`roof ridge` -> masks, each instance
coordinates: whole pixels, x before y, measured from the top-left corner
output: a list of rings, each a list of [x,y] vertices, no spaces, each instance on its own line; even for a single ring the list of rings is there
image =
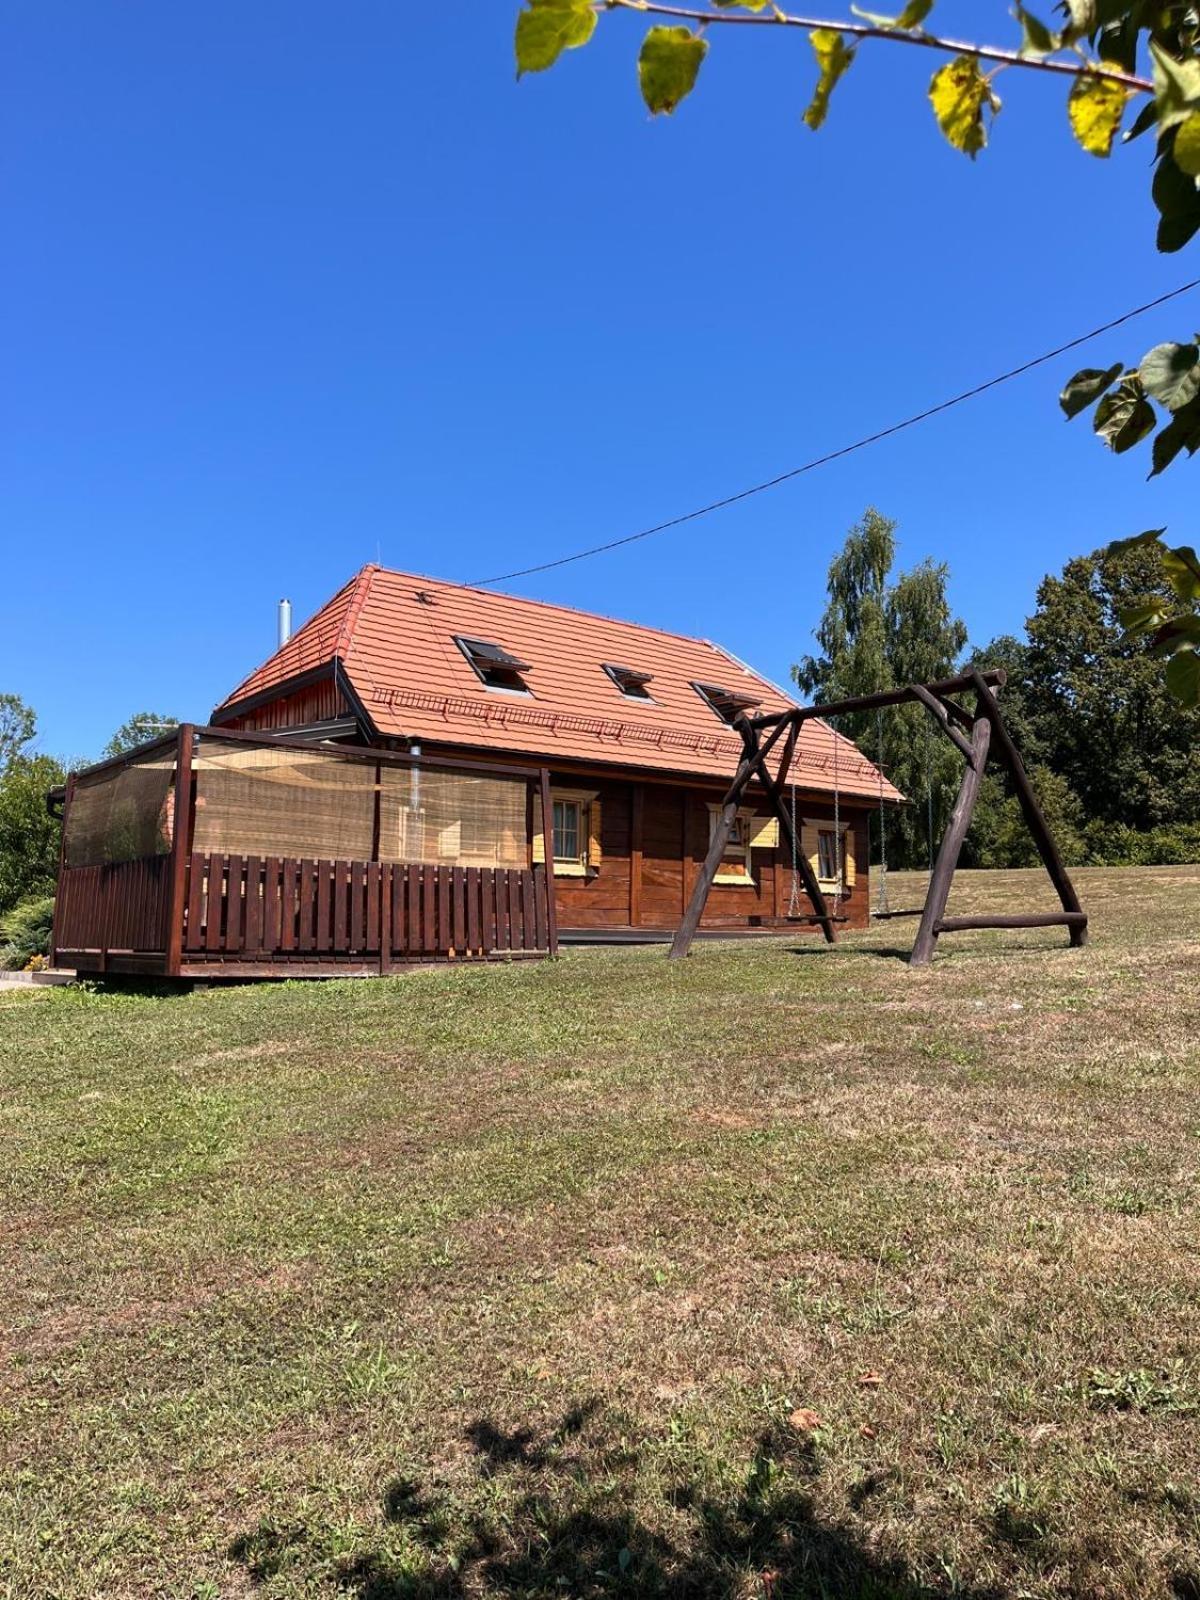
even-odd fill
[[[344,661],[352,642],[354,630],[367,599],[375,573],[382,570],[376,563],[367,563],[356,573],[351,581],[356,586],[348,604],[334,647],[333,653]]]

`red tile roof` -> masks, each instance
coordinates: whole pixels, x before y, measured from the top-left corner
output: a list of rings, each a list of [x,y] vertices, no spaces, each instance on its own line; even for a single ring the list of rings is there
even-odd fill
[[[758,702],[757,710],[768,713],[799,703],[715,643],[559,606],[389,570],[369,564],[224,700],[215,714],[337,658],[380,735],[577,761],[597,762],[730,779],[741,752],[741,743],[692,686],[706,683]],[[801,787],[830,790],[835,777],[842,793],[880,798],[880,773],[852,744],[815,718],[803,727],[793,771]],[[527,696],[487,688],[454,641],[457,635],[494,642],[530,667],[523,676],[532,692]],[[604,669],[605,663],[652,675],[649,701],[625,697]],[[885,778],[883,792],[892,801],[901,797]]]

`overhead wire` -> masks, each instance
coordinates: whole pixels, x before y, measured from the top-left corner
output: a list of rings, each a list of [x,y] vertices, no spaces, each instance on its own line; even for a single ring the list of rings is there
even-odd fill
[[[644,540],[728,508],[912,428],[1034,370],[1160,306],[1200,287],[1200,279],[1190,281],[1042,354],[898,422],[773,477],[635,532],[550,560],[474,581],[471,587],[486,587],[565,566]]]

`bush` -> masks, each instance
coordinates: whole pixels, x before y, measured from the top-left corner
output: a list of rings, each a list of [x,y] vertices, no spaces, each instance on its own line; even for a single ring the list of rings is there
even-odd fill
[[[49,955],[54,905],[53,897],[31,897],[22,901],[0,919],[0,967],[19,970],[40,959],[43,963]]]
[[[1176,865],[1200,863],[1200,823],[1177,823],[1142,832],[1127,825],[1096,820],[1087,824],[1084,832],[1086,864],[1099,866],[1151,865]]]

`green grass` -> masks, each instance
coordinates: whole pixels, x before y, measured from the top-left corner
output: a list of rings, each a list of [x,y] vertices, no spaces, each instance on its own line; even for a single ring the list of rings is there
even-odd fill
[[[703,945],[682,965],[655,949],[577,952],[556,963],[418,973],[388,981],[232,988],[171,997],[66,990],[0,993],[0,1597],[94,1597],[616,1595],[1196,1597],[1200,1591],[1200,987],[1195,980],[1200,868],[1079,872],[1094,942],[1073,953],[1060,932],[947,937],[934,968],[914,973],[891,955],[916,925],[886,923],[830,952],[809,938]],[[1037,874],[962,874],[955,909],[1050,903]],[[894,879],[893,903],[920,892]]]

